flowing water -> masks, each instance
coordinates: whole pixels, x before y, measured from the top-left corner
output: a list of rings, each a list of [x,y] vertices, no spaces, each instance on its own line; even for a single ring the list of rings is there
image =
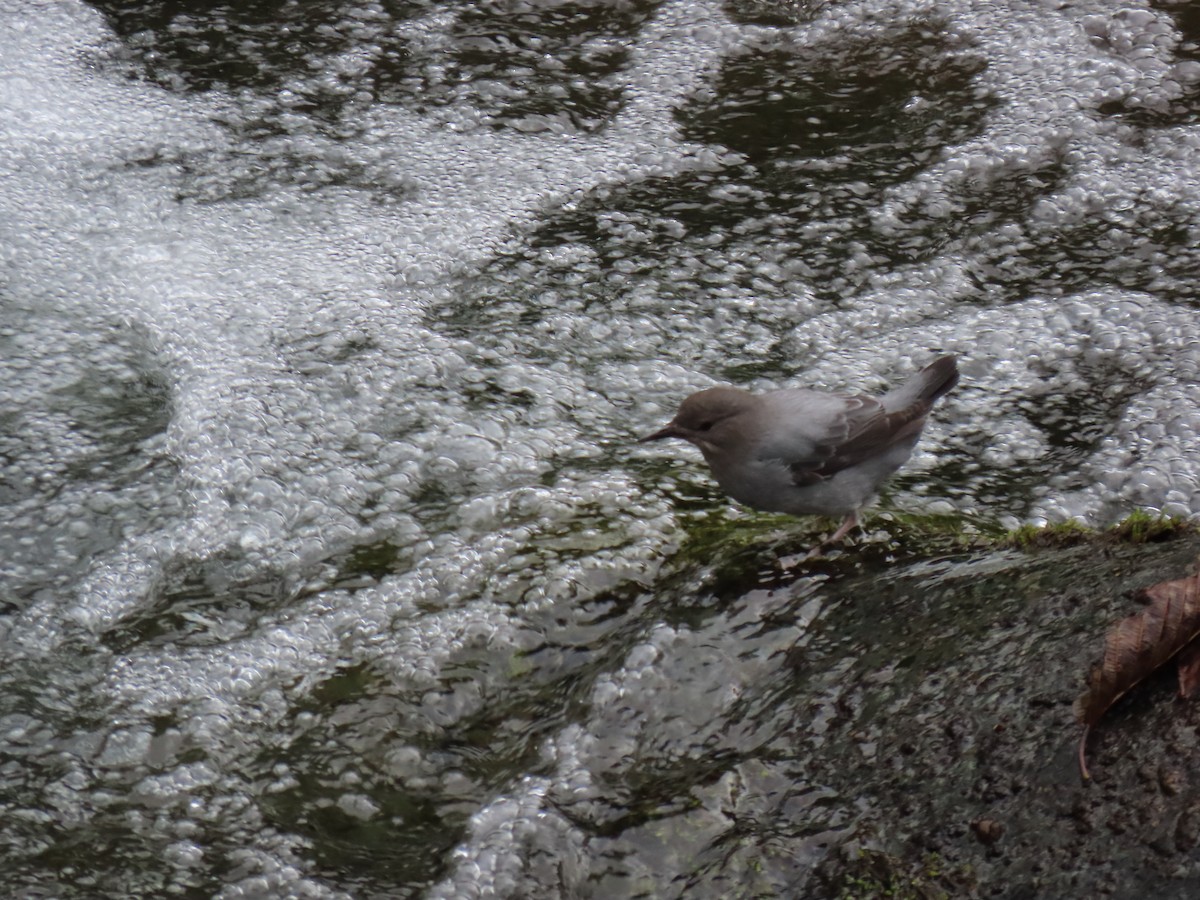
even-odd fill
[[[779,744],[799,724],[820,735],[830,684],[790,676],[815,624],[840,607],[824,574],[798,580],[786,593],[728,591],[708,530],[745,532],[760,549],[802,524],[744,514],[727,504],[690,448],[630,443],[663,423],[684,395],[714,382],[882,391],[940,352],[959,353],[964,381],[939,407],[912,462],[883,496],[886,512],[943,516],[979,529],[1076,518],[1101,525],[1139,506],[1184,516],[1200,513],[1200,21],[1190,3],[898,2],[607,2],[93,3],[8,0],[0,6],[0,866],[11,897],[772,896],[816,891],[811,874],[863,811]]]

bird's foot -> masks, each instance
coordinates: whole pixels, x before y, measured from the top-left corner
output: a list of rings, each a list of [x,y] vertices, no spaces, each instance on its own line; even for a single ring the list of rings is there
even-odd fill
[[[831,537],[818,546],[823,547],[837,542],[843,538],[855,527],[859,524],[858,517],[856,512],[850,512]]]
[[[843,539],[853,528],[860,524],[856,513],[851,513],[843,521],[831,537],[818,543],[805,553],[777,558],[775,562],[775,569],[782,575],[789,573],[792,568],[822,556],[827,548]]]

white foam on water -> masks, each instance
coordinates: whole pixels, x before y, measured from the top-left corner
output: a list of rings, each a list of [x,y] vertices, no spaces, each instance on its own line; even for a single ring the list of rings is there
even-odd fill
[[[389,663],[397,683],[435,684],[442,667],[466,641],[517,642],[511,603],[524,593],[534,606],[652,570],[661,530],[634,520],[612,539],[582,538],[590,557],[506,572],[521,542],[566,528],[581,508],[603,518],[627,513],[644,500],[625,474],[537,487],[550,459],[582,440],[563,412],[590,398],[584,374],[522,361],[480,357],[471,341],[447,340],[421,325],[418,315],[455,269],[490,254],[506,240],[508,229],[550,201],[594,185],[694,165],[637,130],[671,104],[668,85],[684,86],[698,59],[660,71],[655,90],[631,108],[623,139],[448,132],[403,112],[381,114],[371,129],[379,147],[357,148],[413,195],[402,207],[380,207],[359,192],[330,189],[315,197],[285,188],[253,200],[178,204],[170,169],[149,175],[127,163],[164,147],[210,150],[228,140],[205,121],[213,106],[191,107],[143,86],[110,84],[81,67],[105,40],[94,13],[58,4],[52,17],[10,19],[6,52],[5,215],[11,291],[68,335],[95,319],[121,328],[165,381],[166,439],[142,450],[175,466],[174,481],[156,480],[154,490],[184,499],[171,519],[100,554],[69,590],[42,591],[10,624],[9,639],[22,654],[39,658],[68,640],[103,634],[136,614],[152,615],[162,583],[178,566],[228,557],[232,585],[270,573],[291,581],[344,547],[399,537],[416,566],[370,595],[321,594],[213,650],[139,646],[110,659],[104,695],[138,721],[189,710],[179,736],[227,764],[256,749],[237,737],[243,729],[279,728],[295,698],[349,657]],[[161,780],[184,802],[197,791],[222,808],[226,827],[247,837],[246,860],[224,896],[333,896],[301,878],[292,863],[303,842],[265,830],[235,775],[194,783],[186,765]],[[527,418],[504,409],[477,415],[465,408],[463,389],[492,379],[541,395],[542,415]],[[147,760],[151,734],[140,727],[111,733],[99,758],[103,781]],[[414,496],[433,486],[449,497],[446,520],[429,532],[407,513]],[[51,472],[71,459],[70,429],[61,427],[28,467]],[[448,609],[432,616],[417,611],[422,600]],[[62,352],[91,353],[87,340],[63,347]],[[29,355],[51,357],[45,339]],[[32,409],[25,424],[46,427]],[[611,550],[639,541],[630,555]],[[180,862],[195,855],[180,845]]]
[[[44,616],[102,630],[137,606],[146,577],[138,556],[204,558],[231,548],[261,559],[288,553],[308,562],[335,547],[371,538],[358,513],[407,449],[426,477],[464,494],[455,476],[464,466],[508,472],[512,481],[546,466],[548,428],[539,428],[531,445],[504,422],[458,423],[461,400],[435,389],[466,370],[474,347],[430,333],[412,318],[453,269],[496,248],[511,225],[551,199],[601,181],[668,169],[678,158],[657,146],[482,132],[458,136],[401,112],[372,123],[376,161],[414,192],[413,201],[391,215],[358,193],[330,191],[316,199],[290,194],[244,203],[175,206],[170,195],[149,193],[139,172],[108,172],[105,237],[66,255],[60,264],[94,273],[94,304],[146,331],[146,340],[172,384],[168,453],[177,461],[192,515],[154,545],[131,545],[119,567],[133,576],[124,584],[103,571],[70,610],[53,601]],[[347,375],[336,371],[327,387],[296,367],[295,355],[312,368],[328,367],[309,333],[327,327],[334,335],[326,352],[337,352],[357,331],[378,348]],[[407,447],[386,447],[378,432],[412,418],[428,429]],[[141,144],[182,139],[149,134],[168,125],[150,120],[141,125]],[[126,90],[88,104],[96,112],[136,94]],[[53,208],[78,213],[71,197],[59,197]],[[31,210],[12,218],[14,231],[26,228]],[[103,141],[113,125],[100,122],[91,139]],[[539,375],[517,367],[516,376],[531,386]],[[58,85],[51,83],[35,93],[54,98]],[[647,113],[640,105],[629,116],[637,125]],[[572,386],[555,384],[559,404]],[[115,160],[130,150],[119,145],[110,149]],[[556,439],[578,444],[578,436],[559,433]],[[671,99],[660,91],[653,95],[660,107]],[[37,108],[20,121],[39,120]],[[297,355],[289,339],[305,343]]]

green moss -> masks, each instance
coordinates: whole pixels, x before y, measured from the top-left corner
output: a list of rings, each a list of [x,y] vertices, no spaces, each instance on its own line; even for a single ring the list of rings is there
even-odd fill
[[[1006,534],[1000,541],[1000,546],[1026,550],[1063,548],[1077,545],[1095,539],[1098,534],[1096,530],[1072,520],[1061,523],[1043,526],[1030,524],[1024,525]]]
[[[862,526],[846,539],[825,549],[819,558],[809,559],[805,555],[830,535],[838,522],[820,518],[757,513],[738,515],[725,508],[706,509],[683,519],[685,536],[675,559],[680,574],[706,570],[716,593],[742,592],[757,584],[772,584],[781,574],[792,578],[817,566],[823,571],[890,565],[903,558],[955,555],[984,549],[1013,548],[1028,552],[1091,545],[1141,544],[1168,540],[1200,531],[1196,522],[1137,510],[1108,529],[1096,529],[1073,520],[1048,526],[1026,525],[1007,533],[991,521],[961,514],[912,513],[886,509],[866,513]]]
[[[924,545],[941,551],[970,549],[983,545],[990,545],[1005,532],[992,521],[962,514],[910,513],[894,510],[875,513],[868,512],[864,519],[865,529],[869,532],[881,527],[891,533],[896,542],[907,544]]]
[[[1135,510],[1131,514],[1108,530],[1107,534],[1113,538],[1122,542],[1139,544],[1157,542],[1196,532],[1197,528],[1196,524],[1186,519],[1149,513],[1143,510]]]
[[[1197,525],[1189,520],[1136,510],[1108,529],[1099,530],[1071,521],[1046,526],[1026,525],[1007,533],[1001,540],[1000,545],[1024,550],[1068,547],[1090,542],[1143,544],[1168,540],[1197,532]]]
[[[887,565],[902,557],[923,557],[960,553],[991,544],[1003,532],[993,524],[962,515],[906,513],[894,510],[870,511],[863,517],[862,525],[843,540],[824,549],[819,558],[807,559],[807,554],[827,539],[840,524],[840,520],[749,512],[743,516],[721,508],[705,510],[683,518],[684,538],[675,557],[677,571],[684,574],[707,569],[713,589],[719,594],[730,592],[740,593],[758,584],[769,584],[783,574],[791,576],[815,566],[859,569],[863,565]]]
[[[680,547],[676,560],[683,568],[710,567],[719,575],[721,582],[740,583],[754,579],[762,567],[781,555],[798,553],[820,539],[802,525],[801,520],[785,515],[757,514],[735,517],[722,510],[689,517],[684,524],[686,536]]]

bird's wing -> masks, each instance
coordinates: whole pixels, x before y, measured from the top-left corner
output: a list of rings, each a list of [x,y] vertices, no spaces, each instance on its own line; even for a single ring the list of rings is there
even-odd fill
[[[824,480],[844,469],[856,466],[919,434],[931,406],[930,402],[918,401],[889,414],[878,398],[859,396],[790,392],[777,392],[776,401],[780,415],[790,415],[798,425],[783,439],[761,448],[761,456],[773,456],[788,466],[796,486],[808,486]]]

